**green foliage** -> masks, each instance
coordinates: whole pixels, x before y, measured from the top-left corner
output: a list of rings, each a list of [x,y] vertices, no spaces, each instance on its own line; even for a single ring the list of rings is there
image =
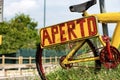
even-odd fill
[[[117,66],[119,67],[115,69],[111,69],[109,70],[104,68],[103,67],[101,71],[96,74],[94,72],[94,68],[82,68],[84,67],[78,68],[74,68],[66,70],[62,69],[59,69],[54,72],[50,73],[47,75],[48,79],[49,80],[119,80],[120,76],[119,71],[120,73],[120,66]]]
[[[16,16],[9,21],[4,21],[4,22],[0,24],[0,35],[4,36],[3,37],[3,41],[1,46],[0,47],[0,53],[8,53],[17,52],[15,51],[21,48],[35,48],[37,43],[38,43],[39,39],[38,33],[36,28],[37,26],[37,22],[35,22],[35,21],[31,19],[29,15],[21,14],[17,14]]]

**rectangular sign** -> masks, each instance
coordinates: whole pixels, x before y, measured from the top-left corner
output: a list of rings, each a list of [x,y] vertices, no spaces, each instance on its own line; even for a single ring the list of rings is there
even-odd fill
[[[64,43],[72,40],[76,40],[90,37],[95,36],[96,36],[98,32],[97,28],[97,24],[96,17],[92,16],[89,17],[83,18],[82,18],[74,20],[73,20],[66,22],[58,24],[44,28],[43,27],[40,31],[41,47],[44,47],[57,44]]]

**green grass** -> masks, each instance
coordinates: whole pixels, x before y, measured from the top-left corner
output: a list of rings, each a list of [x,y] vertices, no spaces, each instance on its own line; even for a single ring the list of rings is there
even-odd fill
[[[48,80],[120,80],[120,64],[117,68],[113,69],[109,69],[109,70],[105,68],[102,66],[101,70],[95,74],[94,69],[95,68],[82,68],[84,67],[74,68],[74,67],[70,69],[66,70],[61,68],[59,68],[53,72],[49,73],[47,76]],[[94,61],[90,61],[90,62],[79,63],[80,67],[81,65],[84,66],[94,66]],[[79,56],[81,57],[79,58],[86,57],[88,56],[85,54]]]
[[[100,71],[96,74],[94,73],[94,69],[92,68],[73,68],[68,70],[60,69],[57,70],[51,73],[50,73],[47,75],[48,79],[49,80],[120,80],[120,66],[116,67],[118,68],[107,70],[109,69],[102,68],[101,71]]]

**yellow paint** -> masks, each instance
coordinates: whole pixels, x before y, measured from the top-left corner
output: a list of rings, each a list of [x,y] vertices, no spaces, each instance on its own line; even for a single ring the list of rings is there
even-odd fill
[[[115,28],[112,38],[111,45],[117,48],[119,47],[120,43],[120,12],[116,12],[114,13],[106,13],[98,14],[94,14],[94,16],[96,16],[99,22],[104,23],[116,23],[117,25]]]
[[[99,60],[99,57],[90,57],[88,58],[83,58],[75,60],[70,61],[66,60],[68,61],[63,61],[62,65],[63,64],[67,64],[76,63],[83,62],[92,61]]]
[[[100,21],[102,23],[113,23],[120,22],[120,12],[114,12],[116,13],[111,12],[110,13],[106,13],[96,14],[92,14],[97,17],[98,21]]]
[[[43,27],[40,31],[41,42],[41,46],[44,47],[57,44],[64,43],[75,40],[80,40],[91,37],[96,36],[98,34],[97,25],[96,17],[92,16],[88,17],[87,17],[74,20],[70,21],[55,25],[44,28]],[[62,24],[62,29],[61,27]],[[62,37],[63,39],[60,38]],[[54,33],[56,34],[53,34]]]
[[[92,15],[92,16],[96,16],[99,22],[104,23],[117,23],[117,25],[114,31],[111,43],[111,45],[117,48],[119,47],[120,43],[120,13],[104,13],[100,14],[96,14]],[[90,61],[95,60],[99,60],[99,57],[86,58],[82,59],[75,60],[69,61],[68,59],[74,55],[76,50],[78,49],[76,47],[79,46],[80,48],[80,45],[78,45],[69,53],[68,54],[67,56],[62,63],[63,64],[68,64],[82,62]],[[105,46],[105,44],[100,35],[98,33],[98,37],[103,46]],[[86,14],[86,16],[90,16],[91,15]]]
[[[85,41],[85,39],[92,38],[93,36],[97,36],[104,47],[105,45],[105,44],[101,37],[98,33],[98,32],[96,29],[96,31],[95,34],[90,35],[89,32],[87,19],[91,16],[96,16],[96,17],[98,21],[99,22],[102,23],[117,23],[117,25],[113,34],[112,41],[111,40],[111,45],[117,48],[119,47],[120,43],[120,15],[119,11],[118,13],[105,13],[97,14],[89,15],[86,11],[85,14],[85,18],[80,18],[81,20],[85,19],[85,22],[83,23],[84,27],[83,29],[84,31],[84,35],[85,33],[84,38],[81,32],[83,31],[80,28],[79,24],[77,24],[77,21],[78,19],[70,21],[55,25],[47,27],[48,28],[43,28],[40,30],[41,42],[41,47],[52,46],[50,45],[61,44],[69,41],[80,40],[82,41],[78,42],[78,43],[73,50],[71,50],[63,61],[62,64],[65,65],[63,64],[68,64],[82,62],[90,61],[95,60],[99,60],[99,57],[94,57],[81,59],[69,61],[69,57],[70,59],[73,55],[74,57],[75,52],[80,48]],[[70,37],[68,34],[69,33],[68,28],[68,22],[74,22],[75,27],[76,28],[72,31],[75,32],[76,37],[72,35],[71,36],[71,40]],[[43,32],[45,29],[48,33],[50,40],[51,38],[51,44],[50,41],[46,38],[45,40],[43,36],[44,35]],[[58,31],[54,36],[55,39],[53,39],[53,35],[51,29],[55,26],[56,26],[58,30]],[[62,30],[64,33],[65,34],[61,34],[60,31],[60,25],[63,24],[65,25],[63,26]],[[92,25],[94,24],[90,24],[91,26],[91,31],[94,31],[94,26],[97,30],[97,27],[97,25],[95,26]],[[64,38],[66,39],[62,42],[60,38],[61,35]],[[97,23],[97,21],[95,21],[96,23]],[[54,40],[54,44],[53,42]]]
[[[119,47],[120,43],[120,22],[118,22],[116,27],[114,31],[114,32],[112,39],[112,43],[111,41],[112,46],[116,47],[117,49]]]

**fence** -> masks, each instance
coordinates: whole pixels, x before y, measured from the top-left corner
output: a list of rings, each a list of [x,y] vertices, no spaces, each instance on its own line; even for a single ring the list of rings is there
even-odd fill
[[[15,64],[34,64],[35,62],[35,58],[31,57],[21,57],[23,56],[15,57],[5,57],[3,54],[1,58],[0,56],[1,63],[0,64],[5,65],[6,64],[6,60],[14,60],[18,63]],[[51,63],[55,64],[58,63],[59,59],[60,58],[56,56],[54,57],[42,57],[43,64],[44,63],[48,63],[53,64]],[[26,63],[23,62],[26,61]],[[9,64],[9,63],[8,62],[8,64]],[[11,64],[11,63],[10,62],[10,64]]]
[[[21,76],[23,73],[23,71],[21,70],[26,69],[31,69],[36,70],[35,59],[36,58],[31,57],[25,58],[27,57],[18,56],[20,57],[7,57],[3,55],[1,56],[3,57],[0,57],[1,62],[0,65],[0,70],[1,70],[3,75],[1,76],[8,76],[8,72],[11,70],[17,70]],[[48,63],[53,64],[57,64],[58,62],[59,57],[55,56],[57,57],[43,57],[42,59],[44,64]],[[14,63],[10,64],[12,63],[6,63],[6,60],[14,60],[18,63],[12,64]],[[23,62],[26,61],[25,63]]]
[[[6,64],[6,61],[13,60],[19,63],[15,63],[17,64],[23,64],[24,59],[25,60],[29,60],[27,64],[32,64],[32,60],[34,60],[36,59],[31,57],[25,58],[21,57],[23,56],[15,57],[5,57],[3,54],[1,58],[0,56],[1,64],[4,65]],[[7,64],[15,64],[13,63],[8,63],[7,61]]]

